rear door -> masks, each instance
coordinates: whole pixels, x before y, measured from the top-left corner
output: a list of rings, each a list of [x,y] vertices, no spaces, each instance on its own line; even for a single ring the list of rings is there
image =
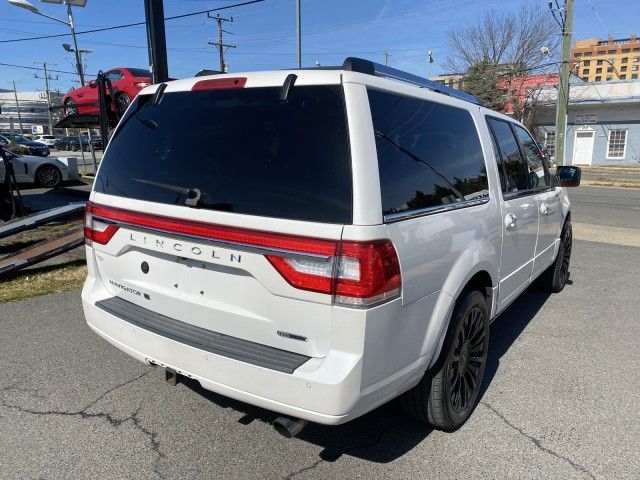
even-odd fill
[[[562,191],[561,187],[556,188],[551,185],[551,177],[545,160],[537,145],[529,133],[522,127],[514,124],[514,129],[526,161],[531,186],[536,194],[539,209],[539,226],[533,270],[534,277],[540,274],[554,260],[555,242],[559,237],[563,219],[560,195]]]
[[[331,277],[335,250],[345,224],[352,223],[352,195],[351,164],[343,95],[341,85],[295,85],[286,100],[279,100],[284,74],[275,87],[239,88],[233,82],[205,83],[191,91],[166,92],[157,105],[150,105],[150,95],[138,96],[110,142],[95,183],[93,219],[111,226],[112,238],[106,242],[93,241],[98,273],[106,290],[111,294],[184,322],[243,339],[312,356],[322,356],[328,352],[331,329],[332,299],[321,276]]]
[[[517,141],[509,122],[494,118],[487,119],[493,137],[496,159],[499,169],[503,198],[502,207],[503,235],[498,302],[498,310],[503,309],[520,292],[528,285],[533,271],[533,261],[536,245],[538,229],[538,206],[535,192],[529,187],[528,172]]]

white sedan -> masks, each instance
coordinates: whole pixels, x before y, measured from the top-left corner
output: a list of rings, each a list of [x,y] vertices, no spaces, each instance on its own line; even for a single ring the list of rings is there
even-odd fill
[[[69,167],[54,157],[44,157],[25,155],[17,155],[13,153],[4,151],[13,165],[17,183],[36,183],[43,187],[53,188],[57,186],[62,182],[69,180]]]
[[[50,147],[54,146],[57,139],[54,135],[49,135],[45,134],[43,135],[38,135],[33,138],[33,142],[34,141],[45,144]]]

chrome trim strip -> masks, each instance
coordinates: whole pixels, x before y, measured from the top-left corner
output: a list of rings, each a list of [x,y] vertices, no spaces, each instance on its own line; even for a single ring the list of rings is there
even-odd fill
[[[237,242],[218,240],[210,238],[152,228],[126,222],[116,221],[99,216],[94,216],[95,219],[121,227],[130,228],[136,230],[156,233],[163,236],[189,240],[193,240],[210,245],[239,250],[245,252],[266,255],[273,255],[286,256],[290,258],[309,259],[328,261],[332,256],[294,251],[269,247],[262,247],[254,245]]]
[[[399,221],[440,213],[451,211],[474,206],[481,205],[488,203],[490,199],[488,198],[469,200],[446,205],[431,207],[415,210],[384,215],[384,223],[393,223]]]

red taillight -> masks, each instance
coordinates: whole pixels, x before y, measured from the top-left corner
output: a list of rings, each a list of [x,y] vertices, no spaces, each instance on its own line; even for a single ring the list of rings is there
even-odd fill
[[[107,244],[115,234],[119,228],[118,226],[98,220],[93,218],[95,207],[91,202],[87,202],[85,210],[84,223],[84,228],[85,244],[90,245],[94,242],[103,245]]]
[[[358,242],[329,240],[272,233],[210,224],[141,213],[98,205],[87,202],[85,219],[85,235],[87,243],[94,242],[106,245],[120,227],[109,222],[120,223],[163,231],[265,248],[275,251],[265,255],[268,260],[289,284],[299,289],[333,295],[336,303],[359,307],[367,307],[399,296],[401,284],[400,266],[395,249],[389,240],[379,240]]]
[[[364,242],[350,242],[344,241],[337,243],[338,251],[336,256],[325,259],[301,259],[283,256],[268,255],[268,259],[285,279],[296,288],[334,295],[335,302],[340,304],[361,307],[367,307],[399,296],[401,284],[400,266],[395,249],[389,240],[377,240]]]
[[[237,89],[244,88],[247,78],[245,77],[232,77],[228,78],[222,78],[201,80],[196,82],[191,89],[192,91],[207,90]]]

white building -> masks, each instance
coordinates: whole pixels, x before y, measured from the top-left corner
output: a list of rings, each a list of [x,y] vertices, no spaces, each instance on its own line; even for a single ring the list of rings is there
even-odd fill
[[[621,80],[612,82],[597,82],[570,86],[567,121],[567,136],[565,144],[565,165],[591,165],[636,164],[640,163],[640,80]],[[554,156],[555,136],[555,117],[557,98],[557,88],[546,88],[537,96],[538,108],[537,122],[545,138],[548,152]]]
[[[32,126],[43,127],[43,131],[48,133],[49,117],[48,117],[46,93],[42,91],[17,92],[18,101],[16,106],[16,99],[13,91],[0,89],[0,131],[7,132],[13,130],[14,133],[32,134]],[[51,105],[60,105],[63,95],[58,92],[50,92]]]

